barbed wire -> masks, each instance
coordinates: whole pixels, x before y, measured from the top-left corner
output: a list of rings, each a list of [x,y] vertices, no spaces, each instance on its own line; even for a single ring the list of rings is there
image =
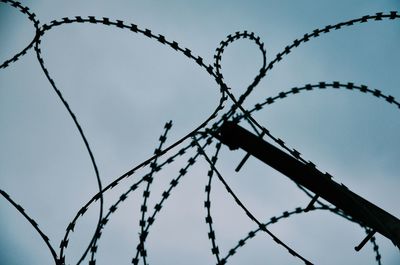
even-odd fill
[[[300,38],[296,39],[281,52],[267,65],[266,49],[260,37],[251,32],[245,31],[227,35],[215,52],[213,66],[205,63],[202,57],[193,54],[191,50],[182,46],[177,42],[168,40],[164,35],[154,33],[149,29],[119,20],[114,21],[104,17],[100,19],[93,16],[83,17],[67,17],[42,24],[36,19],[36,15],[27,7],[16,1],[10,0],[0,0],[0,3],[4,3],[24,14],[32,23],[35,29],[34,38],[26,47],[1,64],[0,69],[8,68],[33,48],[40,66],[48,81],[72,119],[88,152],[98,185],[98,191],[76,214],[66,229],[57,254],[47,235],[39,227],[37,223],[25,211],[23,207],[15,202],[7,192],[0,189],[0,193],[32,226],[39,234],[51,253],[56,265],[62,265],[66,263],[65,251],[68,246],[70,234],[74,231],[78,221],[94,202],[100,201],[98,221],[91,239],[77,263],[82,263],[90,252],[89,265],[96,265],[96,256],[102,232],[120,205],[141,185],[145,185],[140,212],[139,228],[140,230],[136,252],[132,260],[132,264],[139,264],[140,260],[146,265],[148,253],[145,247],[146,240],[157,215],[174,189],[200,157],[209,164],[208,181],[205,187],[206,197],[204,204],[206,211],[205,221],[208,227],[208,237],[211,243],[211,253],[215,256],[217,265],[223,264],[260,231],[266,232],[279,245],[306,264],[312,263],[272,233],[267,227],[291,216],[318,210],[326,210],[364,227],[366,234],[370,233],[369,229],[337,208],[324,203],[300,185],[296,185],[308,196],[315,199],[306,207],[299,207],[291,211],[284,211],[281,215],[272,217],[268,222],[263,223],[248,210],[222,176],[216,165],[221,149],[221,142],[216,143],[214,155],[210,158],[207,154],[207,148],[215,140],[213,136],[224,121],[231,120],[238,122],[246,121],[260,138],[268,137],[298,160],[315,168],[314,162],[305,160],[297,150],[287,146],[283,140],[275,136],[266,128],[258,123],[252,115],[265,107],[289,96],[318,89],[346,89],[346,91],[356,91],[375,96],[400,109],[400,104],[392,95],[386,95],[377,89],[371,89],[364,85],[335,81],[331,83],[323,82],[293,88],[256,104],[247,111],[242,104],[259,83],[274,66],[295,49],[305,43],[332,31],[367,22],[399,19],[400,15],[395,11],[365,16],[316,29]],[[114,27],[144,36],[170,48],[183,55],[203,69],[215,80],[220,89],[220,97],[217,105],[210,115],[188,134],[166,147],[164,147],[172,121],[165,124],[163,133],[159,139],[159,145],[155,150],[153,155],[113,180],[109,185],[103,187],[99,171],[92,151],[82,126],[50,74],[42,54],[41,45],[43,36],[54,28],[74,24],[84,24],[82,23]],[[214,173],[235,202],[259,228],[251,231],[244,237],[221,258],[216,238],[216,232],[213,226],[211,210],[211,188]],[[238,99],[231,93],[231,89],[224,81],[221,63],[223,54],[228,46],[239,39],[248,39],[256,43],[262,55],[262,65],[253,81]],[[151,215],[147,214],[152,182],[157,172],[161,171],[166,165],[171,164],[179,157],[183,157],[188,150],[195,150],[195,154],[189,158],[185,166],[180,169],[177,176],[172,179],[168,188],[163,191],[161,198],[155,205]],[[135,176],[137,181],[126,190],[104,215],[103,211],[104,197],[105,193],[120,184],[122,180]],[[369,240],[372,245],[377,263],[381,265],[381,255],[374,236]],[[149,166],[150,172],[141,177],[137,176],[136,171]],[[237,171],[245,164],[250,155],[248,153],[238,166]],[[228,111],[224,112],[228,102],[232,103]],[[173,150],[183,145],[180,150],[172,154]]]
[[[10,5],[17,10],[23,14],[27,16],[27,17],[33,24],[35,28],[35,35],[31,42],[21,51],[13,56],[9,59],[5,60],[1,65],[0,63],[0,69],[2,69],[7,68],[10,64],[11,63],[15,62],[21,57],[26,54],[26,52],[32,48],[36,41],[38,37],[40,32],[39,27],[40,22],[36,19],[36,15],[30,11],[29,7],[24,6],[19,2],[11,0],[0,0],[0,3],[5,3]]]

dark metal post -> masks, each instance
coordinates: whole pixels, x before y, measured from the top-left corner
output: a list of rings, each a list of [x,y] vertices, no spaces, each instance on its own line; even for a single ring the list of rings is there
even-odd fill
[[[218,131],[217,138],[232,149],[241,148],[291,179],[297,183],[315,193],[340,209],[357,221],[388,238],[400,249],[400,220],[375,205],[349,190],[347,187],[332,180],[330,176],[319,171],[315,167],[305,164],[265,141],[254,135],[245,129],[232,122],[225,122]]]

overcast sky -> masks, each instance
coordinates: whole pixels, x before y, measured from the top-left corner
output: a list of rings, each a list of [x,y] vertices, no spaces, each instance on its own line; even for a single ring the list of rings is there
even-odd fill
[[[206,70],[176,51],[128,30],[90,24],[72,24],[53,28],[42,37],[41,48],[46,67],[76,115],[92,148],[104,186],[153,154],[166,121],[172,120],[173,124],[166,145],[170,145],[195,128],[213,112],[220,99],[219,88]],[[66,228],[77,212],[99,190],[87,150],[73,122],[41,70],[33,48],[25,56],[5,69],[0,69],[0,188],[8,193],[39,225],[57,251]],[[394,215],[400,217],[399,201],[400,109],[380,98],[354,91],[326,89],[322,91],[306,92],[278,101],[255,114],[257,121],[286,142],[289,147],[297,149],[323,172],[327,171],[339,182]],[[255,32],[265,44],[268,62],[294,40],[315,29],[371,14],[399,10],[399,1],[184,1],[52,1],[38,0],[21,2],[33,11],[42,24],[65,17],[86,16],[106,17],[132,23],[177,42],[203,58],[206,64],[213,64],[214,51],[228,34],[245,30]],[[400,22],[384,20],[357,25],[327,34],[300,46],[274,67],[255,89],[243,106],[248,108],[292,87],[336,81],[367,86],[399,100]],[[211,251],[204,205],[208,166],[204,160],[199,159],[169,197],[151,229],[146,245],[149,264],[215,264],[216,260]],[[315,264],[375,264],[375,255],[369,243],[358,253],[353,249],[365,236],[363,229],[331,213],[322,211],[298,215],[270,227],[271,231]],[[266,221],[284,211],[306,206],[309,200],[290,180],[251,157],[239,173],[233,171],[245,153],[223,148],[216,165],[232,188],[258,219]],[[6,200],[0,199],[0,264],[53,264],[51,254],[38,235],[21,215]],[[95,264],[130,264],[136,252],[143,185],[113,214],[102,235]],[[235,203],[218,181],[213,179],[212,210],[218,246],[222,257],[256,226]],[[238,97],[254,78],[263,61],[257,46],[247,40],[240,40],[228,47],[221,60],[224,79]],[[5,61],[24,48],[34,38],[35,28],[25,16],[8,5],[0,2],[0,62]],[[302,264],[265,234],[259,233],[228,260],[228,264]],[[84,218],[79,219],[66,251],[66,264],[76,264],[94,231],[98,215],[98,205],[93,204]],[[148,206],[149,213],[189,158],[197,153],[194,149],[155,175]],[[400,264],[400,252],[386,237],[376,234],[383,264]],[[150,170],[146,167],[105,195],[105,209],[109,208],[131,185]],[[212,156],[214,145],[206,150]]]

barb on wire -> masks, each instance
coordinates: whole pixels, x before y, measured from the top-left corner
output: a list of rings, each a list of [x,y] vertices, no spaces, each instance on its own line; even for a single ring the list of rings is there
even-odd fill
[[[258,225],[260,229],[268,234],[275,242],[283,247],[292,255],[302,260],[306,264],[312,264],[312,263],[292,249],[292,248],[287,245],[272,233],[250,212],[236,195],[230,187],[216,168],[203,149],[195,139],[197,145],[199,149],[198,151],[206,160],[210,165],[220,181],[224,186],[227,191],[233,198],[240,208],[245,212],[248,217]],[[211,216],[207,216],[206,222],[212,222]]]
[[[38,38],[40,33],[39,26],[40,23],[35,14],[31,12],[29,8],[26,6],[24,6],[19,2],[11,0],[0,0],[0,3],[4,3],[9,4],[23,14],[27,16],[29,20],[33,23],[33,25],[35,28],[35,35],[31,42],[22,50],[16,54],[12,56],[12,58],[6,60],[2,63],[0,65],[0,69],[2,69],[6,68],[10,66],[10,63],[13,63],[17,61],[23,56],[33,47],[36,42]]]
[[[58,264],[58,258],[53,246],[52,246],[48,237],[39,227],[36,221],[35,221],[27,214],[22,206],[18,204],[4,191],[0,189],[0,194],[25,218],[39,234],[49,249],[56,264]]]

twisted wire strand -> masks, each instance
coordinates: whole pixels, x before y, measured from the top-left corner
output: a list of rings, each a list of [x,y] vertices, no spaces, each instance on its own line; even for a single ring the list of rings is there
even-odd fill
[[[62,254],[68,246],[69,238],[69,234],[74,231],[75,225],[78,219],[84,215],[89,207],[92,203],[98,200],[99,196],[97,193],[89,202],[78,211],[78,213],[68,226],[66,230],[65,238],[61,241],[60,248]],[[131,186],[129,190],[122,194],[118,202],[111,206],[107,215],[103,220],[99,231],[100,231],[108,221],[108,217],[113,213],[116,212],[118,204],[125,200],[129,193],[135,191],[142,182],[146,180],[149,176],[149,174],[147,174],[141,178],[141,179]],[[182,156],[190,149],[193,148],[191,142],[190,144],[182,148],[177,152],[166,159],[161,163],[155,167],[155,171],[159,171],[165,166],[174,162],[177,157]],[[148,165],[152,166],[151,160],[149,163],[142,163],[140,167],[136,167],[133,171],[123,175],[121,176],[125,178],[132,176],[138,168],[144,167]],[[103,192],[110,190],[121,183],[114,181],[103,190]],[[100,237],[102,233],[98,233],[96,237]],[[63,255],[60,256],[65,260]]]
[[[210,239],[212,246],[211,252],[213,253],[217,260],[217,265],[226,264],[228,258],[236,253],[239,248],[244,246],[247,240],[252,239],[262,228],[272,224],[277,223],[280,219],[287,218],[291,217],[292,215],[306,213],[310,211],[319,210],[328,210],[333,213],[349,221],[356,223],[365,228],[366,235],[367,233],[368,235],[371,231],[365,227],[365,226],[343,212],[343,211],[336,207],[332,207],[318,200],[316,201],[321,205],[319,206],[303,207],[305,208],[298,207],[294,210],[290,212],[288,211],[284,211],[281,216],[271,217],[270,221],[261,225],[255,230],[250,231],[246,237],[239,240],[237,245],[229,250],[227,255],[221,259],[219,256],[219,250],[216,241],[216,233],[214,229],[212,224],[211,205],[211,181],[214,173],[213,169],[215,166],[221,146],[219,141],[216,146],[216,151],[214,155],[211,159],[206,161],[210,164],[210,170],[207,174],[209,178],[208,183],[205,188],[206,194],[206,201],[204,202],[204,206],[207,210],[207,214],[205,220],[209,227],[208,239]],[[375,252],[377,264],[381,265],[381,256],[379,252],[379,246],[377,245],[375,237],[373,237],[369,240],[373,247],[373,251]]]
[[[352,82],[344,83],[339,83],[338,81],[334,81],[331,83],[324,82],[320,82],[317,84],[307,84],[301,87],[294,87],[288,91],[284,91],[280,92],[275,96],[267,98],[264,102],[260,103],[256,103],[254,107],[248,111],[234,115],[234,120],[238,122],[247,117],[252,113],[258,111],[262,110],[266,105],[270,105],[274,103],[278,100],[281,100],[287,98],[287,96],[294,95],[298,94],[302,92],[308,92],[312,91],[316,88],[327,91],[328,88],[336,90],[342,88],[346,88],[346,91],[358,91],[362,93],[372,95],[377,98],[385,100],[386,103],[392,104],[400,109],[400,104],[393,96],[384,94],[378,89],[371,89],[364,85],[356,85]],[[248,119],[246,119],[254,131],[260,138],[264,138],[264,134],[260,133],[255,125]],[[299,155],[300,158],[300,154],[295,148],[290,152],[296,159]],[[297,186],[306,193],[309,197],[313,197],[309,192],[299,185]],[[312,162],[307,162],[303,159],[302,161],[312,165]],[[282,144],[284,144],[283,140],[277,139]],[[242,166],[245,161],[240,165]]]
[[[287,219],[295,215],[304,214],[312,211],[321,210],[327,210],[335,214],[352,222],[357,222],[350,217],[341,212],[337,207],[331,207],[327,205],[313,207],[309,209],[300,207],[298,207],[291,211],[285,211],[280,215],[271,217],[269,222],[264,223],[265,226],[269,226],[279,222],[280,220]],[[239,240],[237,244],[229,250],[227,255],[222,259],[224,265],[230,257],[237,253],[238,249],[244,246],[249,240],[254,238],[258,232],[262,230],[259,228],[247,232],[249,233],[246,236]],[[374,251],[376,254],[376,260],[378,265],[382,264],[381,263],[379,249],[375,241],[375,237],[369,241],[374,245]],[[367,235],[371,231],[366,230]],[[361,224],[358,225],[362,226]]]
[[[147,184],[145,190],[143,194],[143,202],[141,208],[142,215],[139,223],[141,231],[139,235],[140,245],[145,252],[145,248],[144,235],[145,235],[144,228],[146,223],[145,216],[146,218],[147,206],[147,200],[150,195],[150,189],[153,179],[153,175],[158,169],[157,163],[157,159],[155,159],[152,163],[150,167],[151,167],[151,171],[147,179],[146,178]],[[159,146],[156,150],[155,148],[154,154],[155,154],[159,153],[162,148],[164,143],[165,143],[168,131],[170,130],[172,125],[172,121],[167,122],[164,127],[165,129],[164,134],[160,136],[159,140],[160,142]],[[143,264],[147,264],[146,259],[146,255],[142,255],[143,260]]]
[[[342,22],[332,25],[328,25],[323,28],[316,29],[311,32],[304,34],[303,37],[294,40],[292,44],[285,47],[283,51],[279,52],[275,57],[268,65],[263,73],[261,73],[261,77],[265,76],[268,71],[272,70],[275,64],[279,62],[283,59],[296,48],[305,43],[311,40],[319,37],[323,34],[329,33],[333,30],[338,30],[350,27],[350,26],[357,25],[369,22],[378,21],[391,20],[400,19],[400,14],[396,11],[392,11],[388,13],[379,12],[373,15],[366,15],[362,17]],[[243,101],[247,98],[253,90],[253,87],[249,87],[246,92],[242,95]]]
[[[119,204],[126,200],[131,192],[135,191],[140,183],[135,183],[129,190],[124,193],[120,195],[119,199],[110,207],[108,212],[101,222],[101,226],[99,230],[96,234],[96,238],[93,244],[90,249],[91,254],[91,258],[88,264],[95,264],[95,256],[97,252],[98,246],[96,245],[99,240],[101,236],[101,232],[110,219],[111,214],[116,212]],[[142,215],[141,222],[144,222],[145,212],[147,212],[143,210],[146,206],[147,197],[149,197],[144,195],[150,193],[150,186],[152,182],[154,173],[160,169],[157,165],[157,157],[150,165],[151,171],[142,178],[141,178],[140,182],[144,181],[147,182],[146,190],[143,195],[144,199],[142,209]],[[160,136],[159,141],[159,146],[155,150],[154,154],[159,153],[163,146],[167,138],[167,132],[171,129],[172,125],[172,121],[170,121],[165,124],[164,129],[164,133]],[[146,263],[144,257],[144,263]],[[141,240],[141,237],[138,238]]]
[[[250,212],[236,195],[230,187],[207,155],[204,150],[195,139],[197,147],[199,148],[198,153],[200,153],[209,164],[212,168],[212,169],[216,174],[221,183],[223,184],[226,190],[232,197],[235,201],[238,206],[243,210],[250,219],[258,225],[260,229],[269,235],[276,243],[284,248],[293,256],[301,260],[308,265],[313,264],[282,241],[277,237],[269,230]],[[211,217],[206,220],[206,222],[213,222]]]
[[[27,6],[24,6],[19,2],[11,0],[0,0],[0,3],[3,3],[8,4],[15,9],[16,9],[23,14],[27,16],[27,17],[33,24],[35,28],[35,35],[31,42],[22,50],[14,55],[9,59],[7,59],[2,63],[0,65],[0,69],[3,69],[9,67],[11,63],[13,63],[17,61],[23,56],[27,53],[27,51],[31,49],[37,40],[37,37],[38,39],[40,33],[39,26],[40,23],[35,14],[32,12],[30,10]]]
[[[302,38],[294,40],[292,45],[286,46],[283,52],[277,54],[274,60],[271,61],[266,68],[261,68],[260,72],[256,79],[264,77],[268,71],[272,69],[275,63],[279,62],[284,57],[291,52],[293,48],[298,47],[302,44],[318,37],[322,34],[331,32],[332,29],[338,30],[347,27],[352,26],[356,24],[374,21],[381,21],[385,19],[392,20],[399,19],[400,15],[396,11],[392,11],[388,13],[379,12],[374,15],[367,15],[360,18],[350,20],[345,22],[341,22],[334,25],[328,25],[321,29],[317,29],[310,33],[306,33]],[[243,113],[248,114],[243,117],[251,123],[258,127],[261,132],[266,135],[295,158],[304,163],[311,163],[302,158],[300,152],[294,149],[288,148],[283,140],[273,136],[268,129],[258,123],[242,106],[242,104],[246,98],[253,90],[254,86],[250,85],[247,89],[245,93],[240,96],[239,100],[236,99],[234,95],[229,92],[230,88],[224,83],[220,77],[222,75],[218,75],[216,81],[221,85],[221,89],[225,92],[232,101],[235,106],[234,108],[239,110]],[[219,72],[221,67],[218,62],[221,60],[220,56],[231,41],[232,37],[228,35],[227,41],[223,41],[221,47],[217,52],[215,60],[215,65]],[[228,114],[234,115],[234,111],[233,111]],[[260,45],[260,49],[264,46]],[[229,119],[229,115],[225,117]],[[263,52],[263,57],[266,55]],[[252,82],[256,84],[256,81]]]
[[[47,69],[44,65],[44,61],[41,55],[41,51],[39,47],[40,41],[41,43],[40,37],[43,36],[46,31],[48,31],[54,27],[66,24],[77,23],[85,23],[100,24],[109,26],[111,25],[120,28],[124,28],[136,33],[140,33],[149,38],[157,39],[160,43],[165,44],[178,51],[179,51],[189,58],[195,60],[197,64],[205,68],[210,74],[214,75],[212,66],[207,66],[203,63],[203,59],[200,57],[195,57],[188,48],[182,49],[176,41],[170,42],[161,35],[156,36],[148,29],[142,30],[135,25],[136,24],[127,25],[122,21],[118,20],[114,22],[109,20],[108,18],[98,19],[92,16],[85,18],[78,16],[72,19],[64,17],[62,21],[52,20],[49,25],[45,24],[41,28],[40,36],[36,43],[35,48],[37,56],[43,71],[54,89],[73,119],[77,127],[86,146],[96,173],[99,188],[100,200],[100,212],[97,226],[91,241],[79,261],[78,265],[83,261],[95,241],[97,232],[101,225],[103,206],[103,194],[101,185],[101,181],[99,177],[96,164],[92,152],[81,127],[72,111],[62,95],[61,92],[56,86]],[[143,163],[144,165],[149,163],[158,156],[162,155],[166,152],[182,142],[189,137],[194,132],[205,126],[209,121],[216,117],[218,112],[223,108],[223,103],[226,99],[223,92],[222,93],[219,104],[209,118],[205,121],[191,133],[190,133],[162,151]],[[60,255],[63,259],[63,243],[62,245]],[[65,236],[63,241],[67,240]],[[119,181],[121,177],[115,181]]]
[[[129,188],[126,192],[121,194],[120,198],[110,207],[108,212],[104,218],[102,219],[100,228],[96,235],[96,241],[98,241],[102,235],[102,231],[108,223],[111,218],[111,215],[117,212],[119,204],[125,201],[132,192],[136,191],[142,182],[150,182],[154,173],[160,171],[165,166],[172,163],[174,159],[185,154],[187,150],[193,148],[195,142],[191,142],[188,146],[179,150],[176,154],[172,155],[163,162],[158,165],[153,162],[150,164],[151,172],[147,174]],[[170,188],[162,193],[162,201],[155,205],[155,211],[151,217],[148,217],[147,222],[139,222],[140,226],[143,227],[147,224],[147,226],[139,236],[140,238],[140,242],[137,247],[137,255],[132,261],[133,265],[139,263],[138,255],[146,257],[147,252],[144,248],[144,242],[149,232],[148,231],[155,220],[155,216],[161,209],[164,202],[169,196],[173,188],[177,186],[181,177],[186,174],[188,168],[195,163],[195,157],[193,157],[188,160],[188,165],[180,170],[179,176],[171,181]],[[97,254],[98,247],[94,244],[90,250],[94,256],[96,252]],[[72,223],[68,226],[68,230],[73,231],[76,223]],[[204,147],[208,145],[212,142],[212,138],[208,138]],[[144,191],[143,198],[148,198],[151,194]],[[68,240],[62,244],[66,249],[68,245]],[[94,257],[89,262],[90,265],[95,264]],[[163,135],[162,135],[159,140],[164,142]],[[169,126],[168,122],[166,126]],[[83,215],[86,211],[81,214]]]
[[[100,173],[97,166],[94,155],[91,149],[88,141],[78,120],[76,116],[63,96],[61,92],[56,85],[54,80],[53,80],[44,64],[44,61],[41,55],[41,51],[40,46],[41,41],[40,37],[39,37],[35,43],[35,49],[38,61],[39,61],[41,68],[50,84],[72,119],[83,141],[90,158],[95,174],[99,191],[101,192],[103,188],[100,176]],[[103,208],[104,202],[103,193],[100,193],[100,200],[99,215],[95,230],[91,240],[86,250],[80,259],[77,264],[78,265],[82,262],[90,248],[95,240],[95,236],[100,227],[103,216]],[[42,30],[40,36],[44,33]],[[62,257],[62,255],[59,256]]]
[[[281,139],[273,137],[270,132],[258,123],[251,115],[252,112],[257,111],[261,109],[263,105],[261,104],[256,104],[255,108],[250,111],[251,112],[247,111],[242,107],[241,102],[243,102],[246,93],[241,96],[239,100],[243,100],[240,102],[236,101],[233,95],[228,90],[229,88],[225,87],[228,95],[234,103],[234,106],[241,110],[243,114],[236,116],[234,120],[238,122],[243,118],[247,120],[256,132],[261,138],[265,135],[269,136],[271,138],[278,144],[290,153],[294,157],[310,166],[315,167],[315,164],[310,161],[306,161],[302,158],[300,153],[294,149],[292,150],[286,147],[285,143]],[[336,81],[331,84],[326,84],[325,82],[321,82],[317,85],[312,86],[308,84],[301,90],[312,90],[313,87],[318,87],[322,89],[329,87],[336,88],[345,87],[350,90],[357,89],[361,92],[365,93],[369,93],[373,95],[378,98],[382,97],[384,99],[390,104],[394,103],[399,108],[399,103],[395,100],[393,96],[387,96],[381,93],[381,91],[377,89],[373,90],[369,89],[364,85],[358,86],[354,86],[353,82],[345,85]],[[288,92],[282,92],[277,96],[273,98],[268,98],[264,104],[272,104],[276,98],[280,99],[285,98],[287,94],[294,93],[292,94],[298,93],[300,89],[295,88]],[[304,191],[307,195],[311,197],[311,194],[299,185],[297,185],[300,189]],[[396,12],[391,12],[391,16],[385,16],[389,18],[394,20]],[[378,12],[375,20],[381,20],[380,17],[383,14]],[[380,263],[380,256],[378,252],[376,260]],[[256,127],[262,130],[261,134],[257,131]],[[317,203],[323,205],[317,198]],[[370,18],[374,18],[374,16],[370,16]],[[330,177],[330,173],[325,173],[328,174]],[[273,69],[271,67],[267,69]],[[367,213],[369,211],[364,211]],[[362,18],[369,17],[367,16]],[[348,25],[352,25],[351,23]],[[374,250],[378,248],[374,248]]]
[[[245,31],[241,32],[239,31],[232,35],[228,35],[225,39],[220,42],[220,46],[216,50],[214,57],[214,65],[216,74],[219,82],[223,82],[223,76],[221,72],[222,68],[221,62],[223,53],[228,46],[234,42],[240,39],[248,39],[253,41],[258,47],[261,52],[262,56],[262,64],[257,75],[254,79],[252,83],[246,89],[252,91],[259,83],[264,75],[263,73],[266,71],[266,50],[262,41],[261,41],[259,36],[256,36],[254,32],[249,32]],[[236,110],[237,106],[242,104],[245,98],[243,95],[241,95],[237,104],[233,105],[230,111],[233,112]],[[228,86],[224,89],[230,89]]]
[[[314,88],[318,88],[322,91],[326,91],[329,89],[346,89],[346,91],[355,91],[359,92],[376,97],[396,106],[400,109],[400,103],[392,96],[383,94],[381,90],[377,89],[371,89],[364,85],[356,85],[352,82],[344,83],[339,83],[338,81],[334,81],[330,83],[324,82],[320,82],[317,84],[307,84],[301,87],[294,87],[289,90],[280,92],[275,96],[269,97],[264,101],[260,103],[255,104],[253,108],[246,113],[252,113],[260,110],[265,106],[274,103],[278,100],[284,99],[291,95],[297,95],[303,92],[310,92],[314,90]],[[238,120],[239,119],[246,114],[242,114],[238,116]]]
[[[210,169],[207,174],[208,178],[208,182],[205,188],[206,195],[206,199],[204,203],[204,207],[206,208],[206,215],[205,219],[209,229],[208,236],[211,242],[211,250],[212,254],[216,257],[217,263],[218,264],[220,264],[221,260],[219,254],[219,250],[216,241],[216,233],[213,227],[213,223],[207,220],[212,220],[211,207],[211,196],[212,178],[214,173],[213,166],[216,166],[215,165],[217,161],[219,152],[221,148],[221,142],[217,142],[215,149],[216,148],[214,155],[211,159],[211,163],[214,165],[210,165]]]
[[[154,205],[154,210],[151,216],[147,218],[147,222],[143,225],[145,226],[144,231],[140,234],[141,240],[137,247],[136,256],[132,260],[132,264],[137,265],[139,260],[139,255],[143,257],[143,256],[147,256],[147,253],[143,246],[148,236],[150,227],[154,224],[155,218],[156,216],[161,210],[165,201],[169,198],[173,189],[178,185],[180,181],[187,173],[189,168],[195,164],[197,159],[201,155],[197,152],[196,154],[188,159],[186,166],[181,168],[177,177],[171,180],[169,188],[162,193],[162,197],[158,203]],[[206,142],[201,146],[204,148],[212,143],[212,138],[208,138]],[[192,141],[190,145],[192,147],[196,146],[196,141]]]
[[[23,207],[15,202],[10,196],[10,195],[1,189],[0,188],[0,193],[17,211],[27,220],[40,236],[49,249],[56,264],[57,264],[58,260],[58,258],[56,252],[51,244],[49,239],[47,235],[40,229],[38,223],[29,216],[25,211]]]
[[[240,35],[240,32],[236,32],[235,36],[229,35],[228,34],[227,41],[221,41],[221,47],[217,49],[217,53],[214,57],[215,61],[214,65],[217,71],[218,81],[222,83],[221,88],[225,90],[229,97],[234,103],[230,113],[233,117],[236,108],[241,110],[243,114],[235,118],[236,122],[243,118],[247,120],[252,126],[254,130],[257,127],[262,130],[263,135],[258,133],[261,137],[265,134],[267,135],[296,158],[312,166],[315,166],[310,160],[308,162],[301,158],[300,153],[294,149],[292,150],[287,148],[282,140],[271,135],[268,130],[258,124],[250,115],[253,112],[261,109],[262,105],[257,103],[256,107],[249,112],[244,109],[241,105],[246,97],[250,94],[253,88],[259,83],[259,79],[264,76],[267,71],[271,69],[275,63],[281,60],[283,55],[288,54],[293,47],[297,47],[303,42],[307,42],[310,36],[313,37],[318,37],[320,32],[328,33],[331,28],[339,29],[343,26],[350,26],[358,22],[363,23],[373,19],[378,21],[384,18],[394,19],[400,16],[394,11],[389,14],[378,13],[374,16],[365,16],[361,18],[339,23],[333,26],[327,25],[323,31],[318,29],[313,31],[313,35],[305,34],[303,38],[299,40],[295,40],[292,46],[286,46],[284,53],[278,53],[276,59],[271,62],[263,74],[264,64],[259,74],[248,88],[246,92],[240,96],[239,101],[236,101],[235,97],[229,91],[230,88],[225,85],[222,80],[224,78],[220,72],[221,67],[220,62],[222,54],[225,48],[236,39],[236,40],[244,36],[247,37],[247,31]],[[381,97],[391,104],[393,103],[399,107],[399,103],[391,96],[383,95],[379,89],[371,90],[364,86],[355,86],[351,83],[344,85],[335,81],[331,84],[325,84],[325,82],[321,82],[316,86],[322,89],[323,88],[330,87],[334,88],[345,87],[349,89],[357,89],[365,93],[370,93],[377,97]],[[290,93],[299,93],[297,88],[287,93],[282,92],[274,98],[268,98],[266,103],[272,104],[276,98],[283,98]],[[263,60],[265,63],[265,50],[263,49],[263,45],[256,42],[259,46],[263,54]],[[210,232],[213,246],[215,245],[215,234]],[[377,252],[376,259],[379,265],[380,263],[380,254]],[[230,117],[227,114],[219,122],[221,123]],[[303,89],[311,90],[313,86],[308,85]],[[297,186],[307,193],[308,192],[299,185]],[[213,166],[213,162],[208,160],[210,166]],[[377,251],[378,247],[374,247],[374,251]],[[219,256],[216,256],[219,264]],[[318,199],[318,203],[323,205]],[[370,241],[375,245],[375,241]],[[218,252],[214,251],[212,252],[215,254]]]

